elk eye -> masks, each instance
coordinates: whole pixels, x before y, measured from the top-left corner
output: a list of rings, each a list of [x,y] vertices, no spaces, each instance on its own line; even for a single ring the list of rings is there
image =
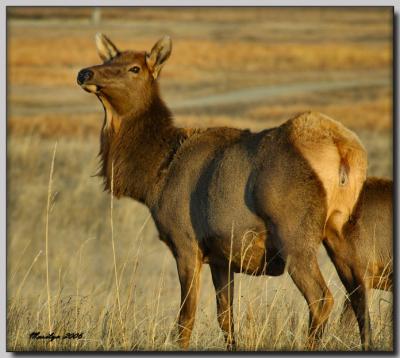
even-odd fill
[[[129,71],[135,73],[139,73],[140,69],[138,66],[133,66],[133,67],[129,69]]]

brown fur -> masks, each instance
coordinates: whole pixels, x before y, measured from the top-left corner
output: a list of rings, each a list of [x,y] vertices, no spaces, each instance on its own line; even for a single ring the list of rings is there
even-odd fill
[[[343,240],[337,240],[329,236],[324,242],[326,248],[350,297],[351,304],[356,315],[360,330],[363,349],[369,349],[371,345],[371,335],[370,320],[368,310],[368,301],[367,290],[373,288],[391,290],[393,283],[393,249],[392,212],[393,184],[392,180],[372,177],[368,177],[364,184],[352,217],[345,225],[343,229]]]
[[[315,338],[320,336],[333,304],[333,299],[319,270],[316,254],[326,232],[332,232],[336,238],[341,238],[342,227],[355,205],[366,171],[366,153],[355,135],[337,122],[317,113],[310,112],[293,118],[280,126],[257,133],[229,128],[212,128],[205,130],[179,129],[173,125],[170,112],[159,97],[156,79],[171,50],[170,38],[164,38],[155,45],[150,53],[128,51],[121,52],[105,37],[100,37],[99,52],[106,63],[89,69],[93,74],[90,79],[79,80],[82,87],[88,91],[95,92],[105,107],[106,116],[101,135],[101,175],[104,179],[106,189],[110,188],[112,162],[114,169],[114,193],[117,197],[127,196],[145,203],[149,208],[162,240],[167,244],[175,257],[181,288],[181,307],[179,319],[179,339],[183,349],[188,347],[196,309],[201,268],[204,262],[210,265],[217,301],[218,320],[224,332],[228,347],[234,348],[232,305],[234,272],[275,275],[283,274],[286,265],[291,276],[308,303],[310,311],[309,348],[314,346]],[[343,172],[348,182],[342,184]]]

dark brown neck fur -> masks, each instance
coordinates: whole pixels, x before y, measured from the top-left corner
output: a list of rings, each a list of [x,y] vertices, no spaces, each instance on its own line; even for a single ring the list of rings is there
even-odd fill
[[[100,151],[101,167],[98,175],[103,176],[105,189],[111,191],[112,164],[113,162],[113,192],[116,197],[128,196],[145,204],[149,204],[151,193],[158,192],[157,188],[184,137],[184,132],[173,125],[171,113],[159,97],[155,96],[150,106],[144,112],[122,119],[120,129],[116,133],[112,126],[106,126],[107,119],[106,117],[101,136],[101,144]]]

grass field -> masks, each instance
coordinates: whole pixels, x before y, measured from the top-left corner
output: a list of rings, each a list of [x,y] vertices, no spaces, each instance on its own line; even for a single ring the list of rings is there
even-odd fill
[[[92,20],[92,8],[10,8],[8,17],[7,220],[7,350],[177,350],[175,320],[179,308],[180,292],[175,263],[167,247],[158,240],[156,229],[145,206],[128,199],[115,200],[112,218],[110,196],[102,191],[100,179],[92,176],[97,170],[98,137],[103,117],[101,104],[75,84],[78,70],[98,62],[93,36],[98,30],[106,33],[123,49],[149,49],[157,39],[167,32],[173,39],[173,53],[161,76],[162,95],[174,112],[177,125],[194,127],[227,126],[257,130],[277,125],[299,112],[314,110],[323,112],[345,124],[359,135],[369,154],[368,175],[392,177],[392,54],[391,11],[383,8],[358,9],[320,8],[170,9],[156,8],[102,9],[100,22]],[[238,350],[304,350],[308,320],[308,307],[289,276],[285,275],[276,278],[235,275],[235,324]],[[322,247],[319,258],[324,276],[335,298],[335,306],[319,350],[360,350],[359,336],[354,317],[340,318],[345,291]],[[190,346],[191,350],[224,350],[223,337],[217,323],[214,291],[207,265],[203,270],[200,302]],[[373,290],[370,295],[374,350],[392,350],[392,294]],[[82,339],[57,339],[52,342],[30,339],[31,331],[47,334],[50,330],[58,334],[82,332]],[[49,197],[49,176],[54,147],[57,141],[51,192]],[[116,246],[114,262],[112,238]],[[46,278],[47,266],[49,271],[48,285]]]

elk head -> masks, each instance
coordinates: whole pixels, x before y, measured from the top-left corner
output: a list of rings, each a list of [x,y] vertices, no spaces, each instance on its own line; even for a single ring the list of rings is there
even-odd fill
[[[157,78],[161,69],[170,55],[172,47],[170,36],[165,36],[157,42],[149,53],[145,52],[131,51],[120,51],[104,34],[96,34],[96,44],[99,55],[103,62],[102,64],[83,69],[78,73],[77,82],[82,88],[88,92],[96,94],[101,101],[106,111],[111,111],[114,115],[120,118],[126,117],[136,113],[141,113],[147,109],[152,104],[152,100],[158,96]]]

